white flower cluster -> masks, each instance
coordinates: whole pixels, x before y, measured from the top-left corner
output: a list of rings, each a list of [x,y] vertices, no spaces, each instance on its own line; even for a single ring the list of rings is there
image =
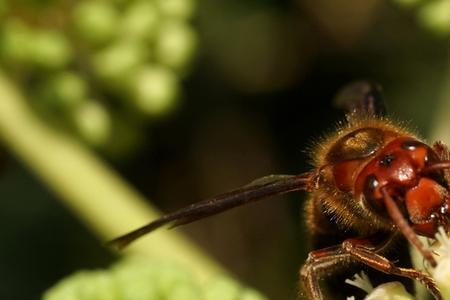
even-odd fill
[[[346,283],[357,287],[363,290],[368,294],[364,300],[414,300],[414,297],[407,292],[404,287],[400,282],[391,282],[380,285],[374,288],[367,275],[363,271],[359,274],[355,274],[353,279],[346,279],[345,281]],[[354,296],[352,296],[347,298],[347,300],[356,300]]]
[[[449,237],[443,228],[439,228],[434,245],[432,247],[433,252],[437,261],[437,265],[435,269],[430,269],[429,272],[435,280],[444,298],[445,299],[450,300],[450,239]],[[345,279],[346,283],[357,287],[368,293],[364,300],[412,300],[417,299],[406,291],[403,285],[399,282],[389,282],[378,286],[374,288],[367,275],[363,271],[359,274],[355,274],[353,279]],[[354,296],[349,296],[346,300],[356,300]]]

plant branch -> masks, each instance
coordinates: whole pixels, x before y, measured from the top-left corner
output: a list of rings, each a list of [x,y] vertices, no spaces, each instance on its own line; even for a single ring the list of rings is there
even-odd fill
[[[0,71],[0,136],[11,151],[29,167],[74,213],[96,233],[102,242],[146,223],[158,216],[158,212],[140,194],[121,179],[119,175],[101,160],[79,143],[65,134],[46,125],[31,111],[19,89]],[[154,257],[170,258],[189,267],[201,280],[205,280],[213,275],[225,274],[224,270],[197,247],[181,235],[175,231],[160,230],[130,246],[124,253],[137,254],[142,254]]]

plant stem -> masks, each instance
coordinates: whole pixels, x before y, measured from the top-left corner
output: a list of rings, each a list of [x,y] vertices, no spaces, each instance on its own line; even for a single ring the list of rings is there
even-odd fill
[[[102,241],[111,238],[142,225],[157,217],[158,213],[138,192],[131,187],[113,170],[87,149],[66,134],[48,126],[40,120],[30,109],[17,87],[0,71],[0,136],[11,151],[29,167],[73,212],[97,234]],[[173,231],[160,230],[130,246],[125,252],[131,254],[140,254],[158,257],[170,258],[189,267],[200,280],[206,280],[213,275],[226,274],[223,269],[198,248],[177,232]]]

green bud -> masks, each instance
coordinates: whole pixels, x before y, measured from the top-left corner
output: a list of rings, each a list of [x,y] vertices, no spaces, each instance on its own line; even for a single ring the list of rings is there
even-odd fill
[[[115,280],[120,288],[121,300],[141,300],[156,299],[160,299],[159,294],[158,286],[154,283],[155,277],[151,276],[142,276],[144,272],[132,272],[137,269],[133,268],[129,270],[125,269],[123,271],[119,272],[114,275]]]
[[[158,62],[178,70],[187,66],[196,50],[197,42],[196,35],[190,27],[180,22],[168,22],[162,25],[161,25],[155,45],[155,55]]]
[[[93,145],[98,146],[104,144],[108,139],[111,135],[111,121],[109,113],[104,106],[100,103],[94,100],[89,100],[82,105],[78,107],[78,109],[74,111],[73,119],[80,135],[89,143]]]
[[[156,280],[161,292],[161,294],[166,295],[171,295],[173,290],[177,288],[178,286],[182,285],[186,285],[192,288],[194,288],[192,281],[192,275],[187,270],[182,268],[177,264],[166,263],[160,265],[158,274]],[[182,293],[183,291],[178,292]]]
[[[53,288],[47,291],[43,296],[43,300],[81,300],[79,299],[88,300],[120,300],[115,282],[111,276],[105,271],[81,271],[62,281]]]
[[[137,300],[160,299],[165,299],[166,291],[166,287],[174,288],[174,283],[180,282],[180,275],[184,278],[185,270],[166,262],[155,260],[150,260],[140,257],[131,257],[122,261],[114,267],[114,276],[121,289],[122,299],[125,300]]]
[[[241,287],[234,281],[230,279],[222,277],[223,278],[219,278],[208,284],[208,288],[205,292],[205,300],[232,300],[239,299],[239,290]]]
[[[428,2],[422,6],[418,13],[419,19],[423,25],[437,34],[442,35],[446,35],[450,33],[450,0],[441,0],[435,1]]]
[[[192,17],[195,7],[195,0],[156,0],[158,6],[162,14],[162,15],[179,19],[187,19]]]
[[[1,48],[3,58],[6,62],[17,63],[29,63],[41,67],[53,69],[66,66],[71,59],[72,53],[71,47],[67,39],[61,32],[54,30],[33,30],[29,28],[20,21],[14,19],[7,22],[3,29]]]
[[[58,74],[53,78],[50,81],[45,87],[46,91],[44,91],[46,97],[56,105],[65,109],[72,109],[83,102],[87,96],[88,87],[86,81],[82,77],[75,73],[71,72],[63,72]]]
[[[29,28],[19,20],[15,19],[10,19],[3,25],[1,38],[0,43],[1,54],[3,60],[7,63],[22,63],[29,60],[30,56],[30,43],[31,33]]]
[[[153,2],[140,0],[142,1],[138,1],[130,3],[122,18],[122,21],[120,27],[120,32],[122,37],[128,39],[138,39],[142,40],[152,36],[156,29],[158,21],[158,12]]]
[[[82,275],[81,276],[85,274],[84,278],[84,282],[80,282],[80,288],[77,293],[81,299],[92,300],[120,300],[115,281],[106,271],[92,271],[79,274]]]
[[[254,290],[249,289],[245,289],[244,292],[242,292],[239,299],[242,300],[269,300],[264,296],[262,295],[258,292]]]
[[[169,292],[164,299],[171,300],[181,300],[179,299],[188,300],[197,300],[202,298],[200,289],[193,283],[191,282],[184,282],[178,284],[172,289]]]
[[[96,45],[103,44],[111,40],[116,34],[117,27],[119,20],[119,15],[113,4],[108,1],[100,1],[86,0],[78,3],[73,13],[72,18],[75,29],[81,39],[92,45]]]
[[[109,46],[95,56],[94,59],[93,64],[95,72],[99,77],[106,81],[106,83],[112,86],[117,85],[124,85],[137,68],[139,66],[145,61],[145,54],[141,46],[135,43],[126,42],[122,41],[122,42]]]
[[[35,32],[30,36],[29,47],[31,62],[38,66],[52,69],[65,67],[70,61],[72,57],[72,51],[68,40],[61,32],[49,29],[47,30],[39,30]]]
[[[131,93],[136,107],[145,113],[152,115],[160,115],[168,112],[174,107],[179,93],[178,81],[174,73],[170,70],[166,68],[155,66],[146,66],[135,74],[134,79],[131,83]]]
[[[150,259],[142,257],[129,257],[115,264],[111,269],[103,271],[81,271],[61,281],[44,294],[43,300],[152,300],[268,300],[259,294],[241,286],[233,280],[221,277],[205,284],[200,284],[197,278],[191,274],[189,270],[177,263],[155,259]]]
[[[80,272],[76,274],[66,278],[61,281],[55,286],[45,292],[42,298],[44,300],[79,300],[78,291],[85,282],[84,278],[88,275],[84,272]]]

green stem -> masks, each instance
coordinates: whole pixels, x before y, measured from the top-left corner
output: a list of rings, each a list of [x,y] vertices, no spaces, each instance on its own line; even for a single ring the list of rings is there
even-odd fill
[[[20,92],[0,70],[0,136],[9,148],[51,189],[57,194],[59,198],[97,234],[102,241],[109,239],[144,224],[158,216],[158,212],[135,190],[122,180],[118,174],[92,153],[76,141],[63,133],[47,126],[32,112]],[[206,280],[212,276],[226,273],[223,269],[198,248],[181,235],[174,231],[161,230],[148,237],[136,242],[127,249],[125,253],[148,255],[154,257],[161,257],[170,258],[187,266],[202,280]]]

